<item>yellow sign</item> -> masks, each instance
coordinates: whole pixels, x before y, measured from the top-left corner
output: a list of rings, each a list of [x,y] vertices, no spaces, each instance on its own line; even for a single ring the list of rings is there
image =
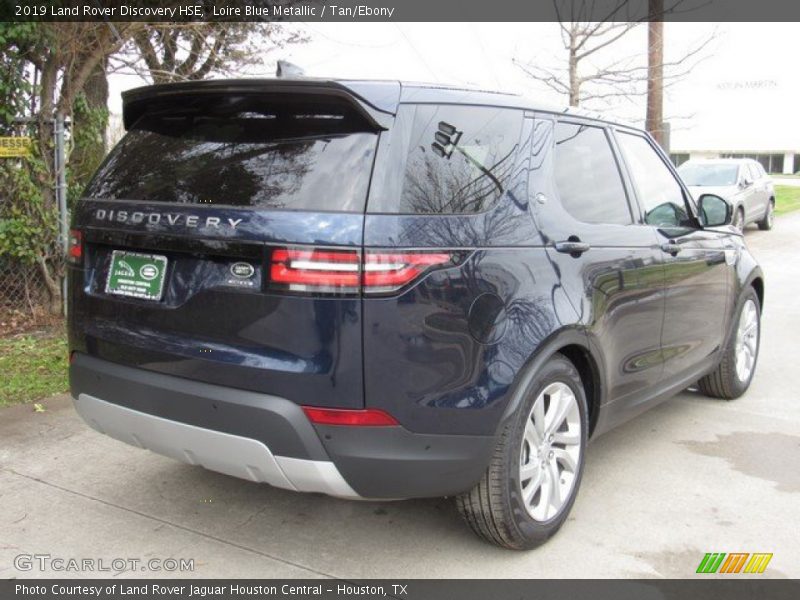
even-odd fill
[[[29,137],[0,137],[0,158],[19,157],[30,157],[32,153],[32,139]]]

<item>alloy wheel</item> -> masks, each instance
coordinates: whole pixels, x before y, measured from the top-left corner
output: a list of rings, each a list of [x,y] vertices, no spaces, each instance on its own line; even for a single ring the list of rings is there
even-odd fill
[[[759,339],[759,329],[758,314],[755,302],[751,299],[747,299],[741,311],[736,337],[736,371],[739,381],[745,383],[749,380],[756,362]]]
[[[519,478],[523,503],[530,516],[537,521],[544,522],[556,517],[569,499],[576,479],[581,451],[581,418],[577,398],[569,386],[561,382],[556,382],[547,386],[536,399],[526,422],[521,448]]]
[[[740,231],[744,231],[744,215],[742,210],[738,209],[735,216],[733,225]]]

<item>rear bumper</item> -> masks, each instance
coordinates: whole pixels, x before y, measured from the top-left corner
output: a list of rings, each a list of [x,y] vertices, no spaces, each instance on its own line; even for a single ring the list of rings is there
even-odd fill
[[[399,498],[447,496],[466,491],[476,484],[486,468],[495,442],[492,437],[416,434],[402,427],[366,427],[312,426],[299,406],[285,398],[208,384],[120,365],[76,352],[70,367],[70,386],[78,413],[94,429],[127,443],[218,472],[295,491],[324,493],[332,496],[350,498]]]
[[[173,421],[113,404],[86,394],[79,394],[74,401],[76,410],[89,425],[98,431],[123,442],[185,462],[236,477],[295,491],[318,492],[341,497],[354,498],[358,497],[331,462],[275,456],[266,445],[256,440]]]

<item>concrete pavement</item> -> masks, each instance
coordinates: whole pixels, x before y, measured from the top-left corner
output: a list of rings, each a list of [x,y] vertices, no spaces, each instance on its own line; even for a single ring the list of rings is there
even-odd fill
[[[79,419],[65,396],[45,401],[46,413],[34,413],[29,405],[0,410],[0,577],[93,576],[91,572],[22,571],[14,568],[14,556],[46,552],[53,557],[103,559],[107,564],[116,558],[194,558],[194,572],[149,572],[149,576],[398,578],[413,577],[691,577],[705,552],[770,552],[775,554],[763,577],[800,577],[800,542],[796,534],[800,501],[800,382],[796,337],[800,326],[800,212],[778,218],[773,232],[746,231],[747,242],[763,264],[767,279],[761,355],[753,386],[745,397],[733,402],[716,401],[688,391],[597,440],[589,449],[582,488],[570,518],[558,535],[543,547],[527,553],[508,552],[483,544],[461,523],[451,503],[446,499],[387,503],[349,502],[316,495],[301,495],[212,473],[118,443],[89,429]],[[137,576],[139,570],[99,575]]]

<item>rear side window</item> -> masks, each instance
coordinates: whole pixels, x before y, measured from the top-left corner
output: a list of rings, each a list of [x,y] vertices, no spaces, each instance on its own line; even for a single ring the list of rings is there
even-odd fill
[[[421,104],[401,106],[376,169],[375,191],[370,202],[370,212],[418,214],[466,214],[487,211],[500,197],[510,182],[521,133],[522,113],[516,110],[490,107]]]
[[[625,224],[633,223],[631,213],[619,170],[606,134],[602,128],[580,124],[561,122],[555,126],[555,175],[556,185],[562,205],[575,219],[586,223]]]
[[[363,212],[372,164],[378,136],[364,119],[344,102],[296,101],[271,101],[251,96],[175,100],[164,108],[153,107],[137,121],[101,167],[84,194],[91,198],[238,206],[278,209],[294,209]]]

